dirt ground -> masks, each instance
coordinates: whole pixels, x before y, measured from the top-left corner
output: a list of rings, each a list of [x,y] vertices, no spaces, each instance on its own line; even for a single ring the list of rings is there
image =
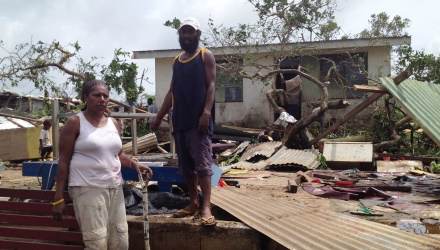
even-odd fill
[[[5,169],[6,170],[0,172],[1,179],[0,180],[0,188],[14,188],[35,189],[40,189],[40,186],[39,181],[41,181],[41,178],[37,180],[37,177],[30,177],[22,176],[22,171],[21,167],[9,167]]]

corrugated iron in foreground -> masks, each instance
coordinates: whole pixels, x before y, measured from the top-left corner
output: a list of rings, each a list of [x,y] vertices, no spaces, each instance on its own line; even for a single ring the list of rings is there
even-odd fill
[[[440,249],[440,240],[405,232],[393,227],[370,221],[360,219],[347,215],[321,210],[319,208],[307,207],[298,203],[264,199],[242,194],[237,190],[233,190],[229,189],[214,189],[212,195],[212,202],[233,215],[249,226],[268,236],[282,245],[290,249],[318,250],[323,249],[412,249]]]
[[[243,154],[240,160],[241,161],[248,161],[257,156],[262,156],[266,158],[266,159],[270,157],[282,146],[282,142],[278,141],[273,141],[271,142],[267,142],[258,144],[250,145],[246,151]]]
[[[293,164],[305,166],[309,169],[313,169],[317,168],[320,164],[318,160],[318,152],[311,150],[304,150],[288,149],[287,147],[283,147],[271,157],[267,161],[268,165],[276,166],[285,165],[289,165]]]
[[[393,81],[391,78],[381,78],[382,85],[387,89],[390,94],[397,99],[404,108],[405,112],[418,123],[429,136],[434,141],[440,146],[440,85],[408,79],[397,85]]]

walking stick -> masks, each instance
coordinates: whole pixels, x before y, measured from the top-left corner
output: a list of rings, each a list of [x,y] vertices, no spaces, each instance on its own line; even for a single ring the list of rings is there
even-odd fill
[[[149,235],[149,230],[148,211],[148,203],[149,205],[148,196],[148,185],[149,179],[148,179],[144,182],[141,172],[138,169],[138,177],[141,184],[142,189],[143,207],[143,218],[144,236],[145,250],[150,250]]]

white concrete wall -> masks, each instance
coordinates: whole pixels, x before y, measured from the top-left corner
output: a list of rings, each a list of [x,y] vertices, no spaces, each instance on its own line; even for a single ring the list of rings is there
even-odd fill
[[[247,127],[262,127],[266,126],[273,121],[272,112],[270,105],[266,97],[266,92],[271,88],[270,81],[265,83],[255,80],[243,79],[243,102],[223,103],[216,103],[216,124],[229,124]],[[258,59],[257,65],[270,65],[272,59],[267,57]],[[245,69],[251,74],[257,69],[250,67],[246,67]],[[244,62],[245,66],[246,62]]]
[[[163,101],[168,90],[169,90],[172,76],[172,66],[174,58],[161,58],[155,60],[155,96],[156,104],[159,108],[162,105]]]
[[[391,48],[389,47],[371,47],[368,51],[368,74],[369,78],[376,80],[379,80],[380,77],[390,76],[391,72]]]
[[[243,79],[243,102],[220,103],[216,103],[216,124],[229,124],[247,127],[265,127],[273,121],[273,112],[267,99],[265,94],[271,87],[270,82],[273,79],[268,79],[269,82],[263,83],[259,81]],[[390,75],[391,71],[390,47],[372,47],[368,49],[368,65],[369,77],[376,80],[380,77]],[[169,88],[172,75],[172,63],[174,58],[160,58],[155,60],[156,92],[156,103],[160,107]],[[319,100],[319,89],[313,84],[305,80],[303,88],[303,114],[308,110],[305,103]],[[314,68],[312,59],[307,67],[311,74],[319,78],[319,65],[317,61]],[[272,59],[268,57],[259,60],[258,64],[263,65],[272,65]],[[337,114],[342,114],[346,111],[338,110]],[[255,69],[249,67],[245,70],[251,71]]]

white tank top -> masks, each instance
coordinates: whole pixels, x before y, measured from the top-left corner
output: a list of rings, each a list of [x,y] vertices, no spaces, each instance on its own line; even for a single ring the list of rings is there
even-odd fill
[[[111,118],[107,118],[107,122],[105,126],[99,128],[95,127],[87,120],[82,112],[78,114],[80,121],[80,131],[74,146],[74,150],[70,164],[69,182],[69,186],[90,186],[107,188],[122,185],[121,164],[118,155],[122,148],[122,143],[117,129]]]

